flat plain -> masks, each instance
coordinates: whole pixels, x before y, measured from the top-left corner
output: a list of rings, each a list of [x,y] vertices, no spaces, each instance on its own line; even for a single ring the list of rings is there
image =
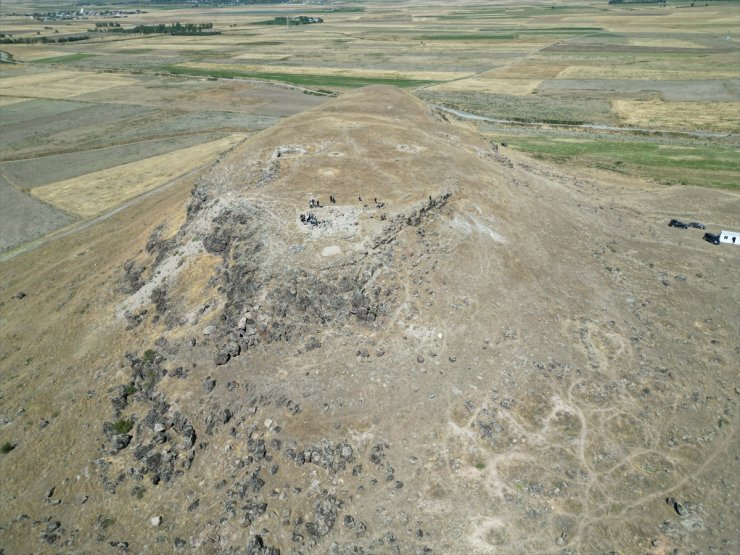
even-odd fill
[[[699,5],[685,1],[659,5],[520,2],[458,2],[447,5],[412,1],[399,3],[375,2],[356,3],[183,8],[147,6],[145,10],[115,20],[125,28],[141,24],[212,23],[217,36],[96,33],[94,23],[112,20],[103,16],[61,21],[28,21],[32,3],[4,3],[2,31],[17,38],[89,35],[88,41],[2,46],[20,64],[4,64],[0,92],[3,109],[3,158],[7,160],[79,151],[143,140],[200,133],[256,131],[275,123],[276,119],[320,102],[320,96],[287,100],[290,90],[255,85],[260,79],[326,95],[370,84],[390,84],[407,88],[426,101],[498,121],[485,123],[491,138],[543,158],[550,154],[538,145],[552,135],[541,128],[561,124],[606,126],[625,129],[609,138],[621,155],[620,172],[668,183],[688,182],[675,179],[674,159],[655,149],[649,165],[625,154],[649,132],[651,144],[673,146],[676,132],[700,133],[688,147],[707,152],[737,150],[740,115],[740,62],[737,30],[740,20],[737,2],[725,1]],[[725,167],[704,164],[699,185],[734,187]],[[323,23],[300,25],[269,25],[276,17],[319,16]],[[569,162],[589,167],[595,162],[588,147],[581,153],[568,153]],[[42,117],[20,131],[12,127],[25,110]],[[68,111],[78,124],[69,128],[59,112]],[[604,144],[599,133],[593,133],[594,150]],[[23,189],[23,178],[6,176]],[[571,136],[570,130],[560,129],[558,138]],[[285,107],[276,113],[266,105]]]

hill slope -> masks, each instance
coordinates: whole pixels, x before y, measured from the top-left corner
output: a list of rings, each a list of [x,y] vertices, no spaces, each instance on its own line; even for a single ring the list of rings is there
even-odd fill
[[[498,151],[469,128],[451,123],[399,89],[368,86],[260,132],[221,160],[188,191],[174,189],[93,229],[2,264],[2,439],[16,446],[0,460],[5,486],[0,494],[0,546],[10,551],[128,551],[132,552],[369,553],[672,552],[673,548],[732,551],[737,547],[737,425],[738,259],[733,247],[708,245],[697,231],[665,227],[674,215],[728,228],[740,226],[739,196],[724,192],[621,183],[603,174],[582,176]]]

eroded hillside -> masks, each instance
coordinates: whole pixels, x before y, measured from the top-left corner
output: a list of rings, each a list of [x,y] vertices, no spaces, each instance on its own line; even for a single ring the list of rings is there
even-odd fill
[[[714,228],[740,227],[740,201],[735,193],[626,183],[609,174],[576,175],[493,147],[470,128],[452,122],[399,89],[368,86],[266,129],[224,157],[189,190],[177,187],[113,217],[109,222],[2,264],[1,440],[15,447],[0,458],[5,485],[0,496],[0,546],[8,552],[106,551],[227,553],[554,553],[735,551],[738,547],[737,458],[738,257],[734,247],[703,243],[700,231],[667,228],[670,216],[699,220]]]

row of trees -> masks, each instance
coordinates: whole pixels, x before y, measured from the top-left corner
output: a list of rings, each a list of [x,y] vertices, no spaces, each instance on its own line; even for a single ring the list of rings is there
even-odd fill
[[[176,22],[169,25],[165,24],[143,25],[139,25],[128,28],[123,27],[119,24],[115,23],[96,23],[96,28],[89,31],[93,32],[101,32],[131,34],[158,34],[181,35],[211,35],[220,34],[220,31],[210,31],[213,27],[213,23],[182,23]]]
[[[70,36],[66,36],[55,38],[45,36],[21,37],[16,38],[0,34],[0,44],[24,44],[47,43],[63,43],[80,41],[90,39],[89,35]]]
[[[298,25],[318,23],[323,23],[323,18],[318,17],[300,16],[294,18],[290,18],[283,16],[279,16],[271,20],[259,22],[256,24],[271,25]]]

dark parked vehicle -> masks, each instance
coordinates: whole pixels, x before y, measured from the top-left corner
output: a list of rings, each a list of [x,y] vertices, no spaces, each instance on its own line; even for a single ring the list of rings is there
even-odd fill
[[[686,224],[678,220],[674,219],[672,219],[669,223],[668,225],[672,227],[687,229],[689,226]]]
[[[704,240],[713,244],[718,245],[720,244],[720,238],[718,234],[713,234],[708,232],[704,234]]]
[[[706,229],[706,227],[705,225],[698,222],[690,222],[688,225],[689,227],[699,229]]]

